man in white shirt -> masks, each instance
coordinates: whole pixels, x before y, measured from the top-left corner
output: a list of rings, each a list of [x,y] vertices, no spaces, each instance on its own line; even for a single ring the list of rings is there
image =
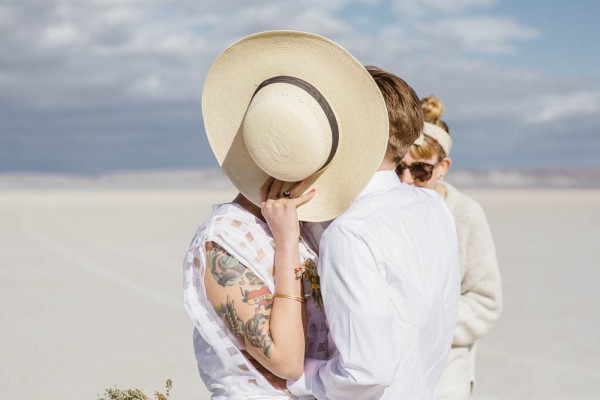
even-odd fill
[[[419,99],[410,86],[394,75],[370,66],[369,71],[381,90],[387,105],[390,124],[390,135],[386,155],[378,171],[351,207],[326,229],[320,242],[319,274],[325,309],[333,341],[338,351],[328,360],[306,359],[304,374],[298,381],[288,381],[288,387],[293,395],[312,395],[319,399],[434,399],[434,388],[442,373],[451,343],[456,321],[460,285],[457,241],[453,219],[440,196],[433,191],[419,189],[400,183],[393,169],[422,130],[423,120]]]

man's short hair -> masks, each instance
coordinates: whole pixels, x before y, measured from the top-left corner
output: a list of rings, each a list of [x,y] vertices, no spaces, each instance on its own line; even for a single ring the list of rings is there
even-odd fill
[[[374,66],[367,66],[366,68],[373,78],[378,86],[384,98],[388,110],[389,126],[389,136],[386,154],[385,156],[398,164],[422,131],[424,126],[424,118],[419,98],[415,92],[404,80],[393,74]]]

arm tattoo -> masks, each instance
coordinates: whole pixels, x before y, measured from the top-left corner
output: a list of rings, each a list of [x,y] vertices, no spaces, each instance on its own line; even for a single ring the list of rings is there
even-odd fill
[[[255,286],[259,286],[264,285],[264,281],[257,276],[251,271],[247,271],[244,275],[248,278],[249,284]]]
[[[214,242],[207,242],[206,246],[208,267],[214,279],[220,286],[225,287],[239,285],[243,302],[254,307],[255,314],[245,322],[241,319],[236,310],[233,299],[227,296],[226,304],[221,303],[215,309],[232,335],[241,343],[247,342],[252,346],[263,353],[269,359],[271,355],[272,338],[269,329],[270,313],[262,313],[271,309],[273,302],[273,295],[269,290],[262,279],[249,270],[223,248]]]
[[[269,330],[265,329],[269,322],[269,316],[258,312],[245,323],[245,336],[249,343],[254,347],[262,351],[266,357],[270,358],[271,347],[272,343],[272,338]]]
[[[267,310],[271,309],[273,301],[273,296],[266,285],[259,289],[250,291],[249,290],[245,290],[240,287],[240,290],[243,296],[242,301],[250,305],[256,305],[256,310],[257,312],[261,310],[264,305],[266,311]]]
[[[218,314],[222,319],[227,328],[236,339],[243,344],[245,339],[254,347],[262,352],[266,357],[270,358],[272,339],[269,329],[267,329],[270,319],[269,315],[257,312],[254,316],[244,323],[237,313],[233,301],[228,295],[226,304],[221,304],[216,310]]]
[[[233,302],[228,295],[227,297],[227,301],[225,305],[221,303],[220,308],[216,310],[218,314],[222,319],[226,326],[232,334],[240,343],[244,344],[244,338],[245,324],[238,315]]]
[[[208,266],[214,279],[223,287],[236,285],[237,283],[244,284],[240,281],[240,277],[243,281],[243,274],[245,270],[245,266],[227,252],[227,251],[217,244],[213,242],[207,242],[207,256]]]

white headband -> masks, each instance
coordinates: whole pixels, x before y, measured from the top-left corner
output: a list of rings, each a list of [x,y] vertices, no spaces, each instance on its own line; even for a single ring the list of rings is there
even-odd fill
[[[414,143],[416,145],[422,145],[424,139],[424,135],[428,136],[435,140],[443,149],[447,156],[449,156],[452,145],[452,140],[449,134],[445,130],[438,126],[425,121],[424,130]]]

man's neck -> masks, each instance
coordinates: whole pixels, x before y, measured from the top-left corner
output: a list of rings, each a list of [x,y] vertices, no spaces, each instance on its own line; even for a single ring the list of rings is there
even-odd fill
[[[387,157],[386,156],[380,165],[377,171],[385,171],[392,170],[392,171],[396,169],[396,163],[392,160]]]

